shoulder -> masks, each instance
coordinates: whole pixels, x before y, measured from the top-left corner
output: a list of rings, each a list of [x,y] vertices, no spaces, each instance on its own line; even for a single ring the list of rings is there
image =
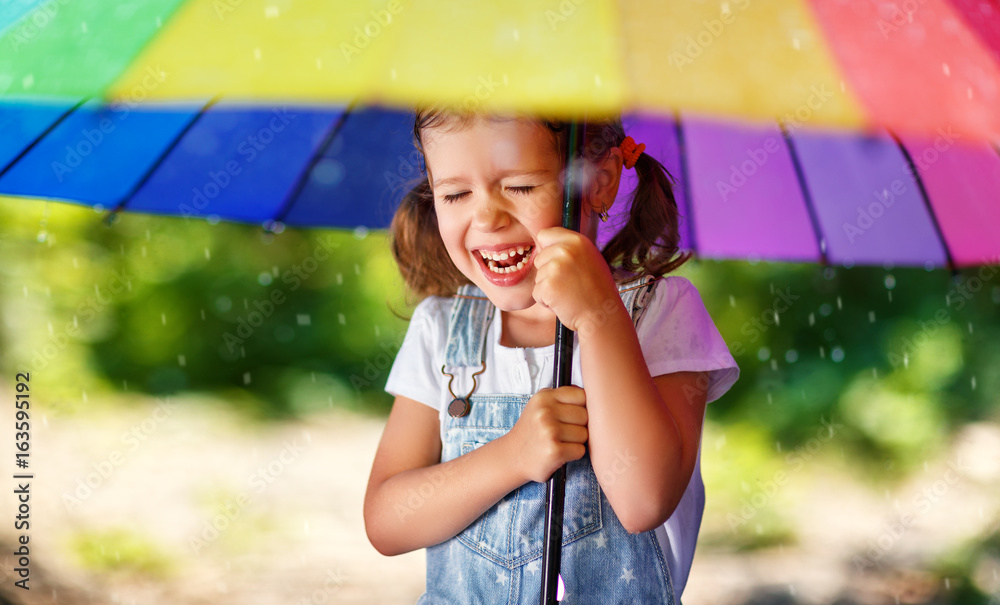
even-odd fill
[[[649,302],[646,307],[655,308],[659,313],[669,312],[679,306],[683,308],[692,305],[704,307],[699,291],[688,278],[682,276],[668,275],[656,280]]]

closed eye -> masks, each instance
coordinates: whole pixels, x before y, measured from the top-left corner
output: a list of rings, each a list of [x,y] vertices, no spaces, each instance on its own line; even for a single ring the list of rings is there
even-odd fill
[[[465,196],[470,192],[467,191],[457,193],[453,194],[447,194],[442,196],[442,199],[447,203],[455,202]]]
[[[535,187],[533,186],[519,186],[517,187],[508,187],[507,190],[515,193],[519,195],[529,194]]]

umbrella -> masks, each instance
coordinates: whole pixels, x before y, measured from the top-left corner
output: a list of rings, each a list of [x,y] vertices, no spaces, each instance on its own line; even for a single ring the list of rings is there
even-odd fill
[[[993,235],[1000,224],[1000,151],[1000,6],[993,2],[929,1],[914,5],[781,1],[761,8],[746,1],[711,3],[565,2],[544,10],[529,1],[470,7],[454,1],[415,5],[396,0],[374,4],[278,3],[229,0],[77,4],[21,0],[0,9],[0,44],[13,50],[0,59],[0,194],[86,203],[100,208],[259,223],[266,226],[385,227],[408,181],[419,173],[419,160],[409,142],[409,118],[398,104],[441,100],[461,107],[592,115],[625,109],[628,130],[679,179],[683,246],[705,257],[953,267],[995,262],[1000,246]]]
[[[679,178],[683,246],[710,257],[954,267],[997,262],[1000,176],[1000,17],[997,3],[936,0],[902,4],[777,1],[762,9],[745,0],[717,5],[564,1],[545,10],[527,1],[469,7],[458,2],[347,4],[161,0],[93,6],[25,1],[7,6],[0,16],[4,40],[15,52],[0,60],[1,122],[10,134],[0,148],[0,194],[84,202],[101,208],[263,223],[269,230],[292,226],[385,226],[408,180],[418,174],[419,160],[407,146],[408,120],[391,105],[435,101],[462,107],[575,116],[630,110],[628,130]],[[802,126],[853,127],[852,133],[809,130]],[[279,102],[276,107],[245,106],[246,99]],[[720,120],[718,116],[752,118],[753,126]]]

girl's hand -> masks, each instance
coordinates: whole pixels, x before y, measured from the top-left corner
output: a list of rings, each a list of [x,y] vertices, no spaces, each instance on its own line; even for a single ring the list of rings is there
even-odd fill
[[[563,325],[574,331],[586,330],[588,324],[602,325],[608,314],[619,308],[624,311],[611,271],[600,252],[592,241],[582,234],[560,227],[541,229],[536,236],[539,246],[534,262],[536,270],[535,284],[532,295],[535,300],[553,311]]]
[[[586,451],[585,443],[588,439],[586,397],[583,389],[575,386],[564,386],[556,389],[541,389],[529,400],[515,425],[504,437],[510,443],[515,463],[527,479],[541,483],[547,481],[554,472],[565,463],[582,458]]]

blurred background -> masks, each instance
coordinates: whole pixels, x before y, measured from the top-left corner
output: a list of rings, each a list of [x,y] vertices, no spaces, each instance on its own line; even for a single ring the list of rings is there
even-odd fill
[[[3,521],[0,525],[0,603],[414,603],[423,590],[423,552],[386,559],[373,550],[363,533],[362,502],[367,476],[392,398],[381,390],[412,310],[382,232],[286,229],[276,235],[251,226],[126,213],[107,226],[92,208],[0,198],[0,382],[3,443],[14,433],[14,376],[30,371],[31,449],[30,591],[17,589],[13,491],[14,447],[4,446]],[[1000,269],[995,266],[950,271],[694,260],[678,271],[693,281],[742,370],[731,392],[709,406],[701,458],[709,500],[684,603],[1000,603]]]

